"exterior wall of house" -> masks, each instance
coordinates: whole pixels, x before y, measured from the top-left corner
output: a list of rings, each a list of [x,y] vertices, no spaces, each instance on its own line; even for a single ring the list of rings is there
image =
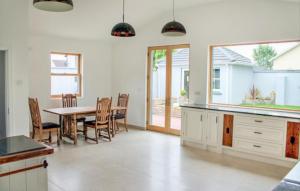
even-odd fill
[[[285,71],[277,72],[273,71],[275,72],[256,72],[254,75],[254,83],[261,93],[263,97],[269,96],[272,91],[276,91],[276,101],[275,103],[279,105],[300,105],[300,71],[290,72],[292,71]]]
[[[228,91],[227,89],[228,85],[228,81],[227,79],[229,75],[228,76],[229,70],[228,66],[227,64],[217,65],[219,64],[215,65],[214,64],[214,68],[220,68],[220,89],[221,90],[217,91],[212,90],[212,103],[227,103],[228,95]]]
[[[231,79],[229,89],[229,103],[232,104],[241,104],[248,93],[250,88],[253,86],[253,67],[249,66],[232,65]]]
[[[253,84],[253,71],[252,67],[246,66],[233,65],[229,64],[224,64],[226,65],[217,65],[213,67],[216,68],[220,68],[220,78],[221,82],[220,87],[220,91],[213,91],[213,98],[212,102],[214,103],[231,104],[241,104],[246,95]]]
[[[297,46],[297,47],[280,56],[275,60],[274,59],[273,66],[273,70],[300,70],[300,46]]]
[[[155,99],[165,99],[165,95],[166,77],[166,68],[164,64],[160,64],[162,65],[159,65],[157,71],[153,72],[152,75],[152,98]],[[173,66],[172,71],[172,98],[177,98],[180,96],[180,92],[183,88],[183,71],[189,69],[189,66],[181,65],[175,65],[177,66]]]

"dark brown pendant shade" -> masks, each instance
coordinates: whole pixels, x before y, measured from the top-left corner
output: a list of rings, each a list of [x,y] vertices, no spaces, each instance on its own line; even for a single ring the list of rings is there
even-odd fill
[[[175,21],[172,21],[166,24],[163,28],[161,33],[166,36],[182,36],[186,34],[186,30],[184,26],[180,23],[174,20]]]
[[[111,35],[117,37],[132,37],[136,35],[134,28],[128,23],[127,24],[124,20],[125,20],[124,11],[125,13],[125,4],[124,0],[123,0],[123,22],[116,24],[113,28],[111,32]]]
[[[175,21],[175,4],[174,0],[173,1],[173,21],[169,22],[166,24],[164,26],[161,32],[164,36],[182,36],[186,35],[186,30],[183,24],[179,23],[180,22]]]
[[[73,9],[73,1],[71,0],[34,0],[33,2],[33,6],[38,9],[46,11],[55,12],[64,12],[69,11]]]

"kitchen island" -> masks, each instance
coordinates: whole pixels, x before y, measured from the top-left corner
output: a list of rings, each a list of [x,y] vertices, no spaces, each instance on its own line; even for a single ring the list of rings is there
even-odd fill
[[[300,119],[300,112],[294,112],[253,108],[248,108],[225,106],[190,104],[181,105],[182,109],[182,122],[181,141],[182,145],[195,146],[207,150],[227,154],[231,154],[240,157],[280,165],[291,167],[295,165],[299,159],[299,147]]]
[[[46,191],[48,190],[47,163],[46,157],[54,152],[53,148],[37,142],[25,136],[16,136],[14,137],[9,137],[0,139],[0,190],[3,191]]]

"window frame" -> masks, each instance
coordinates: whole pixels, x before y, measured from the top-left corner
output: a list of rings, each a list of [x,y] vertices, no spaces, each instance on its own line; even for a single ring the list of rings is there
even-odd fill
[[[218,44],[212,45],[208,45],[208,54],[207,81],[207,85],[206,102],[208,105],[215,106],[223,106],[235,108],[244,108],[260,110],[280,111],[296,112],[300,112],[296,110],[295,110],[280,108],[282,109],[277,109],[265,107],[252,107],[236,105],[232,104],[218,103],[214,103],[212,102],[212,98],[214,94],[212,87],[212,80],[213,76],[212,72],[213,68],[213,49],[217,47],[230,46],[252,45],[261,44],[281,43],[298,42],[300,42],[300,39],[290,39],[288,40],[283,40],[263,41],[258,41],[239,43]]]
[[[51,52],[50,55],[50,97],[53,98],[59,98],[63,95],[60,94],[56,95],[52,95],[51,90],[52,82],[51,78],[53,77],[51,76],[71,76],[78,77],[79,81],[79,93],[76,93],[77,98],[78,97],[82,97],[82,63],[82,55],[79,53],[73,53],[55,52]],[[78,69],[76,74],[60,73],[52,73],[51,68],[51,55],[53,54],[64,55],[69,56],[69,55],[73,56],[77,56],[78,58]]]

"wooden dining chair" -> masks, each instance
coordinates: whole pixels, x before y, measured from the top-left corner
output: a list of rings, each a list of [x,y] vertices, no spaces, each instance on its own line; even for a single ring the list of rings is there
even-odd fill
[[[62,104],[63,108],[73,107],[77,107],[77,96],[72,94],[62,94]],[[80,117],[76,119],[77,123],[82,123],[84,127],[84,122],[85,124],[86,118],[84,117]],[[71,125],[70,123],[71,123],[70,119],[65,118],[64,120],[65,126],[66,124]],[[77,128],[77,132],[82,132],[84,135],[84,130],[78,129]]]
[[[32,136],[33,140],[35,137],[36,133],[38,133],[38,141],[43,142],[47,142],[52,143],[52,133],[56,133],[57,135],[57,144],[60,145],[60,125],[55,123],[50,122],[42,123],[39,106],[37,98],[29,98],[29,105],[31,116],[33,129]],[[49,136],[48,139],[43,139],[43,135],[44,133],[48,133]]]
[[[93,121],[88,121],[86,122],[84,127],[85,135],[85,140],[89,139],[92,140],[96,141],[97,145],[98,143],[98,137],[102,137],[107,138],[110,142],[111,140],[111,133],[110,135],[111,127],[111,107],[112,99],[110,98],[105,98],[99,99],[98,97],[97,102],[95,120]],[[87,132],[88,128],[93,128],[95,131],[95,138],[92,138],[88,137]],[[103,132],[104,134],[101,133]]]
[[[120,94],[119,92],[117,106],[124,107],[127,109],[117,110],[113,117],[114,118],[113,122],[115,123],[113,125],[116,131],[119,131],[118,121],[123,120],[123,123],[126,130],[126,132],[128,132],[127,123],[127,113],[129,98],[129,94]]]

